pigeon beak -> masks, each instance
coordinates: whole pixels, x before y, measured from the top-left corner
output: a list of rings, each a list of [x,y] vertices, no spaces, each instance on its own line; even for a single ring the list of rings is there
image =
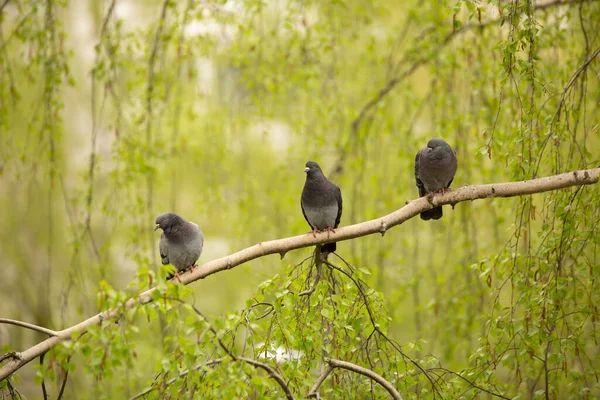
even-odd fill
[[[156,224],[154,230],[155,231],[160,228],[160,225],[158,224]]]
[[[308,167],[307,166],[304,170],[305,173],[309,171],[311,169]]]

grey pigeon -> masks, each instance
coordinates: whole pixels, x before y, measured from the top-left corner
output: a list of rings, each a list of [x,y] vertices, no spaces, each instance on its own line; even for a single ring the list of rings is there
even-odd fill
[[[172,212],[168,212],[161,215],[156,218],[156,222],[155,231],[159,228],[163,230],[159,244],[159,250],[161,257],[162,265],[171,264],[177,268],[176,277],[178,273],[193,267],[200,256],[202,252],[204,239],[203,233],[198,225],[192,222],[187,221],[180,216]]]
[[[457,159],[455,153],[444,139],[434,138],[427,143],[427,147],[418,152],[415,159],[415,177],[417,186],[421,197],[433,192],[445,191],[451,184],[457,169]],[[420,215],[423,220],[435,219],[436,220],[441,218],[443,214],[441,206],[422,212]]]
[[[316,162],[308,161],[304,170],[306,174],[306,179],[301,198],[301,206],[304,216],[314,233],[325,230],[332,231],[339,226],[342,213],[342,198],[340,188],[328,180],[324,175],[320,167]],[[336,243],[328,243],[322,246],[322,251],[328,253],[335,252],[336,248]]]

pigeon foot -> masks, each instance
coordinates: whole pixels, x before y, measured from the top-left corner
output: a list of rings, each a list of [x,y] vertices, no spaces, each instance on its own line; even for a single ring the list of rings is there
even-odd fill
[[[183,282],[181,281],[179,273],[178,272],[180,271],[176,271],[172,279],[170,280],[174,281],[175,279],[179,280],[180,284],[181,283]]]
[[[309,231],[308,235],[312,234],[314,238],[316,238],[316,234],[319,233],[321,233],[321,231],[315,228],[316,229],[313,229],[310,233]]]

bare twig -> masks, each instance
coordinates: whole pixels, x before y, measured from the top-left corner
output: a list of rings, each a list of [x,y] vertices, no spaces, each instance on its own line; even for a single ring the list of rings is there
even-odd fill
[[[67,381],[68,377],[68,369],[64,368],[63,370],[65,375],[64,376],[59,393],[57,397],[57,400],[60,400],[62,397],[63,396]],[[70,357],[71,358],[69,355],[68,361],[70,361]]]
[[[222,258],[211,261],[181,276],[181,284],[187,284],[267,255],[280,253],[324,243],[338,242],[372,234],[379,234],[383,223],[387,230],[401,224],[422,212],[438,206],[450,204],[454,205],[464,201],[470,201],[478,199],[519,196],[584,185],[597,184],[600,172],[600,168],[586,170],[580,170],[553,176],[526,181],[466,186],[441,194],[436,194],[413,201],[409,204],[385,216],[372,220],[336,229],[336,233],[302,235],[260,243]],[[32,360],[64,340],[68,340],[74,332],[84,332],[93,325],[97,325],[105,320],[117,317],[126,309],[151,302],[153,293],[157,288],[152,288],[131,299],[120,306],[100,313],[66,329],[56,332],[56,336],[47,339],[20,353],[21,358],[7,362],[0,370],[0,380],[7,377]]]
[[[22,360],[22,356],[20,352],[17,352],[13,351],[0,356],[0,363],[6,359],[10,359],[11,358],[19,360]]]
[[[386,389],[393,399],[398,400],[402,400],[402,396],[391,383],[378,374],[371,370],[349,362],[335,359],[325,359],[325,361],[329,366],[321,375],[306,397],[318,397],[318,389],[330,373],[336,368],[344,369],[366,376],[373,380]]]
[[[45,381],[43,375],[42,373],[42,376],[41,387],[42,391],[44,400],[47,400],[48,398],[47,389],[46,391]],[[43,367],[43,363],[44,359],[46,353],[44,353],[40,355],[40,367]]]
[[[50,336],[57,336],[58,333],[55,331],[29,323],[16,320],[8,319],[4,318],[0,318],[0,324],[9,324],[25,328],[32,330],[49,335]]]

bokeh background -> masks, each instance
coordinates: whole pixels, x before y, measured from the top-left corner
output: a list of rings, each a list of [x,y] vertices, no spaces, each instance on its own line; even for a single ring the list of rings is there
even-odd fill
[[[596,1],[300,1],[11,0],[3,2],[0,17],[0,251],[2,258],[0,315],[55,329],[68,327],[98,312],[97,294],[103,281],[116,290],[126,290],[142,268],[157,269],[159,233],[153,231],[155,216],[171,210],[200,225],[206,237],[200,264],[263,241],[308,232],[299,204],[306,160],[318,161],[329,178],[341,187],[344,200],[343,226],[386,215],[418,196],[414,181],[414,156],[432,137],[444,137],[456,151],[460,165],[452,187],[526,179],[598,166],[600,4]],[[364,278],[371,288],[382,293],[390,319],[390,335],[400,343],[421,342],[414,355],[433,354],[454,370],[464,368],[477,352],[493,321],[512,309],[511,323],[525,323],[527,305],[514,296],[522,283],[525,290],[562,263],[581,287],[570,287],[559,297],[572,298],[583,287],[590,289],[587,310],[597,316],[596,253],[597,187],[530,196],[462,203],[445,209],[441,221],[423,222],[417,217],[386,233],[338,243],[338,254],[371,273]],[[242,309],[263,282],[310,255],[312,248],[287,253],[286,257],[268,256],[192,284],[197,304],[208,315],[216,316]],[[161,324],[147,324],[136,345],[144,360],[128,376],[130,390],[144,386],[161,356]],[[0,324],[0,344],[3,349],[24,349],[44,338],[42,334]],[[510,367],[499,378],[535,398],[537,372],[518,380]],[[22,369],[20,391],[34,399],[39,393],[33,363]],[[597,324],[587,321],[580,336],[590,360],[599,359],[597,342],[587,335]],[[91,380],[81,372],[71,375],[68,390],[78,394]],[[599,362],[582,362],[582,374],[591,379]],[[564,229],[570,208],[572,225]]]

